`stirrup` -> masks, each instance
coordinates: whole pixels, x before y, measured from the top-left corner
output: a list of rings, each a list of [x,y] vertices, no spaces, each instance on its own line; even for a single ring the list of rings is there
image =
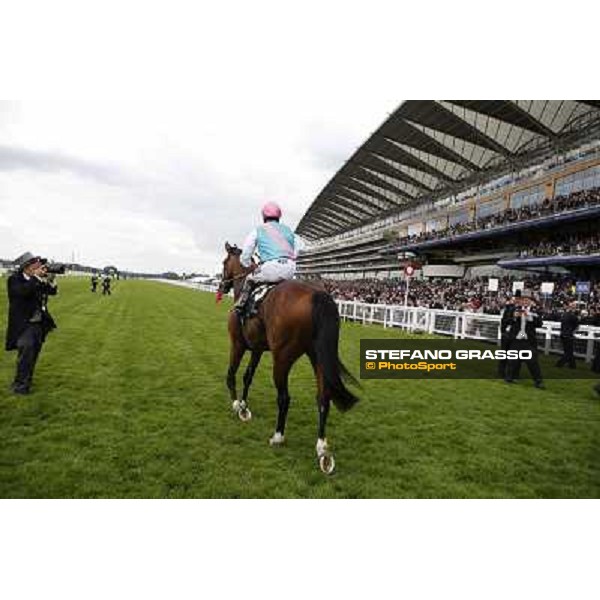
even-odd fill
[[[243,303],[242,301],[241,304],[239,301],[234,305],[233,310],[234,310],[240,314],[243,314],[246,310],[249,300],[249,298],[246,298]]]

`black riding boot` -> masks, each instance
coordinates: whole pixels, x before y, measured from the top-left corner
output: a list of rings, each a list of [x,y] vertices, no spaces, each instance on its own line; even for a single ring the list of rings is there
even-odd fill
[[[241,315],[245,312],[245,307],[250,297],[250,295],[255,285],[253,281],[246,279],[242,288],[239,298],[233,309]]]

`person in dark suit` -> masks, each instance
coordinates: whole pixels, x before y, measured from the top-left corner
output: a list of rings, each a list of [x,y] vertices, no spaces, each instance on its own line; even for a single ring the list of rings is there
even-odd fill
[[[18,268],[8,279],[7,284],[9,304],[8,321],[5,347],[7,351],[18,350],[15,378],[11,387],[15,394],[29,394],[36,363],[47,335],[56,325],[47,308],[48,297],[57,293],[57,287],[53,280],[54,275],[47,275],[46,260],[27,252],[16,260]]]
[[[517,290],[514,297],[509,298],[505,304],[501,314],[500,329],[500,346],[502,350],[508,350],[512,339],[510,332],[515,320],[514,314],[516,309],[515,299],[521,297],[521,291]],[[506,379],[508,360],[500,360],[498,364],[498,376],[502,379]],[[515,378],[519,377],[517,372]]]
[[[575,332],[579,325],[579,319],[577,315],[577,308],[575,303],[570,303],[567,307],[561,318],[561,326],[560,337],[563,348],[563,354],[556,363],[556,367],[563,367],[566,363],[572,369],[576,369],[576,363],[574,355],[574,350]]]
[[[96,273],[93,273],[90,283],[91,283],[91,292],[95,293],[97,289],[98,283],[98,277]]]
[[[525,362],[533,379],[536,388],[544,389],[541,370],[538,358],[537,339],[536,330],[543,325],[543,321],[532,298],[524,295],[520,298],[515,298],[516,307],[508,335],[510,339],[508,349],[513,350],[530,350],[533,357]],[[505,381],[512,384],[519,373],[521,361],[520,359],[508,360]]]
[[[111,279],[109,275],[106,275],[102,281],[102,294],[105,295],[111,295]]]

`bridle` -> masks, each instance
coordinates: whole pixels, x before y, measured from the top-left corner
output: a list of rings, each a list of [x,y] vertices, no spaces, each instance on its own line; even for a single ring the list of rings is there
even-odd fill
[[[245,278],[249,273],[242,273],[235,276],[221,280],[221,283],[227,283],[232,282],[239,279]]]
[[[253,271],[252,266],[257,266],[253,259],[251,266],[247,268],[242,267],[243,272],[233,276],[221,280],[220,287],[224,293],[226,288],[228,288],[228,292],[234,286],[236,281],[244,279]]]

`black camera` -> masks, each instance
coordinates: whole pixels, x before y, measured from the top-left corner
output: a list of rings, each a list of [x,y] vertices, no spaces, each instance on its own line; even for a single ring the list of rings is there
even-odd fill
[[[66,269],[66,265],[62,263],[46,263],[46,270],[48,274],[62,275],[65,274]]]

